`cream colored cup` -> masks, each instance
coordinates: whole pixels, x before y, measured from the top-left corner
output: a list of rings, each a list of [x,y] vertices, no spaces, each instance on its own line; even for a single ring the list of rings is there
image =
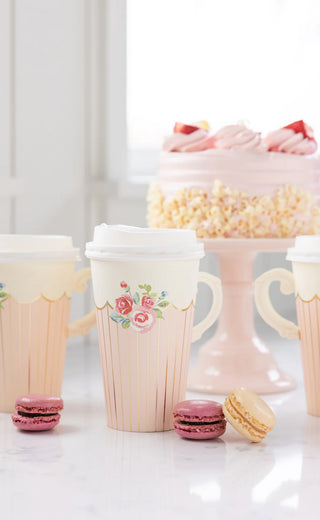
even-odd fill
[[[80,320],[69,326],[69,319],[72,291],[83,292],[86,288],[86,281],[92,276],[89,268],[74,273],[75,261],[79,259],[79,251],[73,247],[71,237],[63,236],[18,235],[0,235],[0,412],[13,412],[16,397],[24,394],[37,393],[60,395],[62,383],[67,337],[88,333],[95,321],[94,311]]]
[[[291,260],[293,273],[283,269],[273,269],[260,276],[255,283],[255,299],[258,310],[263,319],[283,337],[300,339],[302,356],[307,412],[312,415],[320,416],[320,236],[298,236],[295,241],[295,247],[288,249],[287,260]],[[280,316],[274,309],[269,297],[269,286],[274,281],[280,281],[280,290],[285,294],[295,293],[298,323],[299,327],[294,323]]]
[[[199,273],[199,260],[204,256],[203,245],[197,242],[195,232],[187,230],[156,230],[123,226],[108,226],[104,224],[95,228],[94,241],[86,245],[86,256],[90,258],[104,383],[108,426],[119,430],[148,432],[172,429],[172,411],[176,403],[184,399],[185,395],[191,341],[199,339],[205,330],[214,323],[221,309],[222,296],[220,279],[205,273]],[[214,294],[214,300],[207,317],[193,328],[194,306],[198,281],[207,283]]]

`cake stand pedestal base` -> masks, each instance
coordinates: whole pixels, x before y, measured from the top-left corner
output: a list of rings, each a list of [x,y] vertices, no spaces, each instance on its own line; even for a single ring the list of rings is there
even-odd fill
[[[254,328],[253,309],[253,263],[257,252],[273,252],[284,251],[294,244],[294,239],[209,239],[204,241],[206,251],[213,252],[218,256],[220,267],[220,276],[222,284],[224,301],[217,332],[213,338],[200,348],[199,355],[195,365],[189,374],[188,388],[193,391],[217,394],[227,394],[235,388],[244,386],[257,393],[264,394],[288,391],[295,387],[295,380],[278,368],[270,350],[257,336]]]

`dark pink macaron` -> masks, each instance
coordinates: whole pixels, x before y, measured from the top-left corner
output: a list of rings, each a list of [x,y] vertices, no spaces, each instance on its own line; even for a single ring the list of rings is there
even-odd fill
[[[59,413],[63,408],[63,401],[60,397],[41,394],[32,394],[28,395],[22,396],[16,400],[15,407],[17,412],[12,415],[12,420],[14,425],[23,430],[34,431],[40,431],[49,430],[55,427],[59,423],[60,417]]]
[[[226,422],[221,404],[217,402],[209,400],[188,400],[178,403],[175,407],[173,412],[174,418],[174,429],[180,436],[191,439],[198,439],[198,440],[215,438],[220,436],[225,432],[226,426]]]

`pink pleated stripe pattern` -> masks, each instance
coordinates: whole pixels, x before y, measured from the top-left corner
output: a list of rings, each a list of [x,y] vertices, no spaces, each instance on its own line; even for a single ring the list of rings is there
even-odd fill
[[[0,309],[0,412],[13,412],[16,398],[24,394],[35,393],[42,393],[61,396],[61,392],[70,309],[71,299],[65,295],[56,301],[51,301],[42,297],[31,303],[20,303],[9,297],[2,304],[3,308]]]
[[[145,432],[162,431],[173,429],[172,414],[174,405],[185,398],[187,375],[193,324],[194,307],[193,302],[186,310],[180,310],[171,305],[163,312],[164,319],[157,319],[153,328],[145,333],[137,332],[133,328],[123,329],[120,324],[109,319],[112,309],[108,303],[103,309],[96,308],[97,321],[107,415],[108,426],[119,430]]]
[[[310,415],[320,416],[320,301],[316,295],[311,301],[305,301],[298,295],[296,298],[296,303],[298,322],[300,331],[300,335],[305,391],[307,410]]]

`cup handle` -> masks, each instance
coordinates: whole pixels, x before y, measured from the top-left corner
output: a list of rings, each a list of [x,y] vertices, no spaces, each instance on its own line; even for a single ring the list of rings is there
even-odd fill
[[[75,321],[69,325],[68,330],[68,337],[81,336],[88,334],[96,323],[96,318],[95,309],[94,309],[80,319]],[[85,268],[76,272],[74,276],[73,290],[80,293],[84,292],[87,288],[87,282],[91,277],[91,268]]]
[[[208,273],[204,272],[199,272],[198,282],[202,282],[207,284],[210,288],[213,294],[213,301],[210,309],[206,317],[199,323],[193,327],[192,336],[192,342],[196,341],[201,338],[204,332],[215,322],[219,315],[222,307],[222,303],[223,299],[221,282],[219,278]]]
[[[288,295],[295,292],[295,288],[293,275],[290,271],[280,268],[276,268],[268,271],[257,278],[255,282],[255,302],[259,313],[266,323],[276,330],[280,336],[288,338],[299,338],[299,328],[295,323],[286,319],[276,312],[270,300],[269,293],[270,284],[274,281],[280,281],[280,290],[283,294]]]

